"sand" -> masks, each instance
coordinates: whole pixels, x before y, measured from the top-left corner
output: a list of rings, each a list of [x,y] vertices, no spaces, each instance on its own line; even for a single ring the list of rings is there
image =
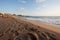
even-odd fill
[[[10,17],[6,17],[2,16],[2,18],[0,15],[0,40],[60,40],[60,31],[57,30],[60,30],[56,28],[51,26],[51,27],[48,25],[47,25],[40,23],[34,22],[27,20],[23,20],[13,17],[8,16]]]
[[[50,25],[43,23],[33,21],[29,20],[23,20],[25,21],[33,24],[41,27],[47,29],[55,32],[60,33],[59,29],[60,31],[60,28],[56,26]]]

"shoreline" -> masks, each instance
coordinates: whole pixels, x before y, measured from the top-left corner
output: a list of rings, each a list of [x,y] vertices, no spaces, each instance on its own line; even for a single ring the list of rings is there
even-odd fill
[[[58,28],[60,28],[60,25],[58,25],[47,23],[39,21],[33,20],[29,20],[31,21],[44,24],[51,26]],[[28,20],[30,19],[25,19]]]
[[[33,21],[39,23],[45,24],[51,26],[58,28],[60,28],[60,25],[57,25],[49,23],[39,22],[32,20]]]
[[[36,22],[34,22],[29,20],[25,20],[23,21],[29,22],[33,24],[41,27],[52,31],[60,33],[59,29],[60,31],[60,28],[54,27],[56,26],[49,25],[42,23],[38,22],[40,23]]]
[[[45,24],[46,23],[37,22],[25,19],[22,19],[17,17],[17,19],[18,19],[31,23],[37,26],[39,26],[46,29],[50,30],[54,32],[60,33],[60,30],[59,32],[60,28],[58,28],[54,26]]]
[[[38,22],[39,24],[39,22],[44,24],[54,26],[58,28],[60,28],[60,25],[52,23],[51,23],[44,21],[37,19],[36,20],[28,18],[29,19],[25,18],[24,19],[30,20],[36,22]]]
[[[60,20],[56,20],[54,21],[54,19],[53,20],[52,19],[51,20],[47,18],[46,18],[46,20],[42,18],[33,18],[31,17],[30,19],[29,17],[24,17],[24,19],[31,20],[39,23],[39,22],[44,24],[51,25],[60,28],[60,23],[58,21]],[[52,20],[52,21],[51,21]]]

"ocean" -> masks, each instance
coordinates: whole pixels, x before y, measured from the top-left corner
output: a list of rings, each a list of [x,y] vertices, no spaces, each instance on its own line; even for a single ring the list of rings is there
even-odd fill
[[[60,16],[26,16],[23,18],[30,20],[43,23],[50,25],[52,25],[60,28]]]

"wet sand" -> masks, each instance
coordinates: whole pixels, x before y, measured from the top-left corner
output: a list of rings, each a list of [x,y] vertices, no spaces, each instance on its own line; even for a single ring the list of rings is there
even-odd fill
[[[51,26],[40,23],[34,22],[27,20],[22,20],[17,18],[17,19],[13,17],[0,17],[0,40],[60,40],[60,31],[57,30],[60,30]]]

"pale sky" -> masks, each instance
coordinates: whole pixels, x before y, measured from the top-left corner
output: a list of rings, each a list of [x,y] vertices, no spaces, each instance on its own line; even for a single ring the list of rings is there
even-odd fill
[[[0,0],[0,12],[4,12],[14,14],[14,13],[17,14],[29,15],[36,16],[60,16],[60,0]]]

